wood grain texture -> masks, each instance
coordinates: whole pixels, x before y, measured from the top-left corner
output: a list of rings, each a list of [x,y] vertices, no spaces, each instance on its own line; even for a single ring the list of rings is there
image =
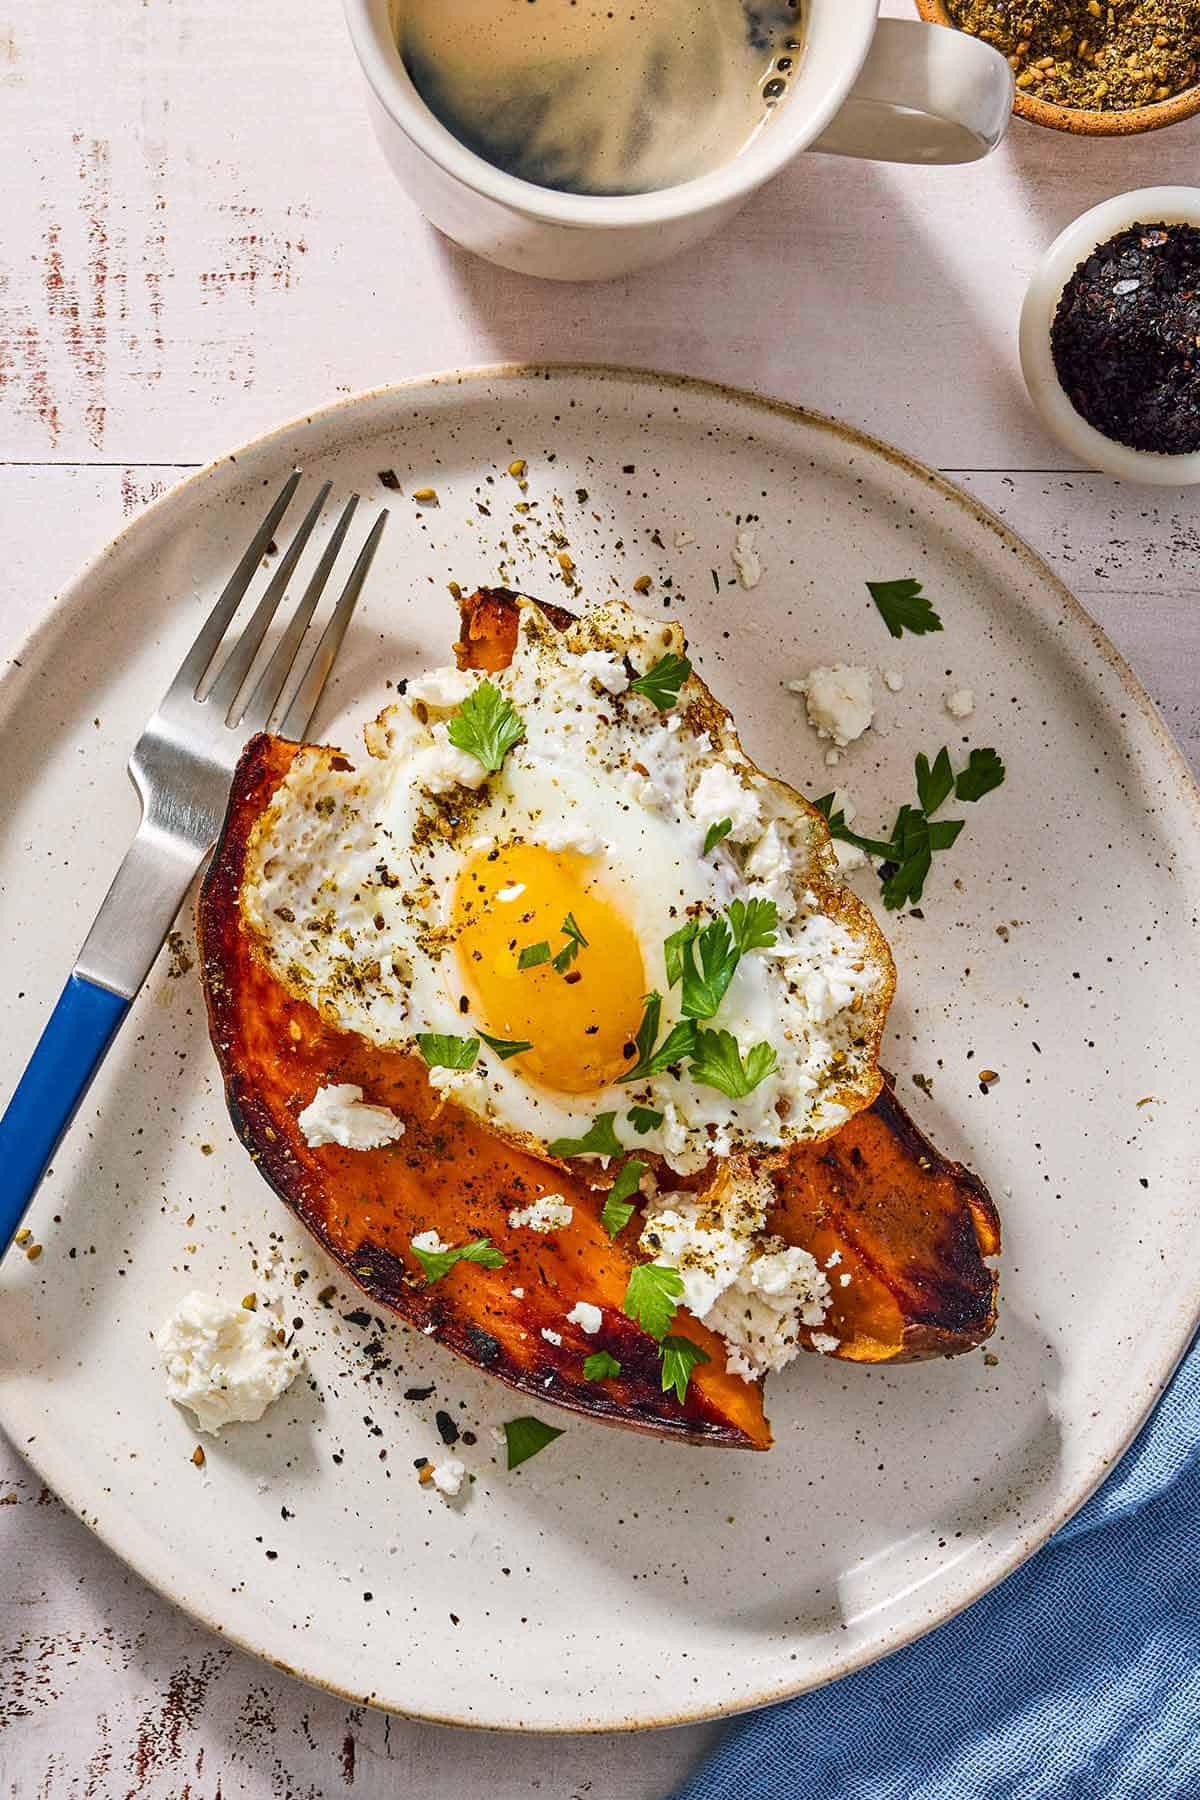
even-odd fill
[[[761,195],[722,238],[659,272],[597,288],[546,287],[472,262],[429,232],[384,168],[366,122],[338,1],[232,0],[13,0],[0,22],[0,141],[6,174],[0,240],[0,524],[8,565],[0,597],[0,655],[6,656],[82,560],[188,466],[335,395],[445,366],[531,357],[613,360],[672,368],[761,388],[847,418],[947,470],[1040,549],[1131,659],[1196,767],[1200,767],[1200,500],[1072,472],[1027,407],[1016,362],[1016,318],[1025,282],[1045,242],[1082,209],[1123,188],[1194,179],[1200,121],[1155,137],[1102,147],[1018,126],[995,159],[969,170],[901,170],[812,158]],[[648,1800],[668,1792],[719,1734],[719,1726],[629,1738],[512,1741],[387,1720],[298,1685],[219,1643],[126,1572],[0,1443],[0,1795],[6,1800],[233,1800],[314,1800],[333,1795]]]

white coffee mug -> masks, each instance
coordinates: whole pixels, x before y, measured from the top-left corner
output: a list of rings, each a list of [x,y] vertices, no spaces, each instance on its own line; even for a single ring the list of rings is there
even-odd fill
[[[741,153],[714,171],[665,189],[620,196],[579,195],[537,186],[491,165],[460,142],[423,103],[404,66],[393,25],[395,0],[344,0],[350,32],[368,83],[370,109],[380,143],[397,176],[435,227],[468,250],[517,272],[563,280],[607,279],[662,261],[713,233],[762,185],[803,150],[915,163],[963,163],[986,155],[1001,141],[1012,113],[1012,72],[1003,56],[971,35],[914,21],[878,20],[878,0],[807,0],[803,51],[785,103],[772,121]]]

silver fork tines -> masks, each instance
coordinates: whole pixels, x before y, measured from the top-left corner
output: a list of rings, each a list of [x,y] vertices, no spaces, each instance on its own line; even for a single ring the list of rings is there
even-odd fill
[[[126,998],[136,993],[195,874],[219,834],[233,770],[244,744],[283,709],[285,693],[297,668],[304,668],[281,716],[280,734],[300,741],[306,734],[366,578],[388,515],[381,511],[365,541],[321,635],[305,664],[302,651],[310,623],[341,552],[359,497],[353,495],[343,509],[293,615],[245,700],[243,695],[267,633],[331,491],[324,484],[284,552],[258,604],[221,659],[227,633],[300,484],[299,470],[291,474],[252,540],[133,751],[128,768],[142,800],[143,814],[137,835],[101,907],[77,963],[78,973]]]

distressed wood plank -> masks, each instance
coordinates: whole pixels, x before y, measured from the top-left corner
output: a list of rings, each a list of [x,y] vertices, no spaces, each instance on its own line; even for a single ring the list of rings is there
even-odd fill
[[[333,395],[443,366],[543,356],[649,363],[760,387],[863,424],[939,466],[1067,468],[1068,460],[1044,437],[1025,400],[1015,360],[1016,311],[1036,255],[1081,207],[1122,188],[1193,178],[1200,120],[1150,137],[1096,146],[1018,123],[997,157],[968,169],[895,169],[831,158],[803,159],[715,241],[665,269],[615,284],[575,288],[529,282],[466,258],[429,232],[384,165],[367,124],[338,0],[263,0],[249,9],[235,0],[61,0],[52,8],[16,0],[0,65],[6,232],[0,251],[0,443],[8,457],[199,460]]]

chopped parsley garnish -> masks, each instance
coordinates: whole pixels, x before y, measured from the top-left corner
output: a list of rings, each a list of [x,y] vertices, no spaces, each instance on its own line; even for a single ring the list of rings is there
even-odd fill
[[[472,1241],[464,1245],[439,1251],[431,1251],[418,1247],[414,1242],[410,1245],[425,1274],[427,1285],[442,1279],[458,1262],[471,1262],[492,1269],[504,1267],[506,1256],[486,1238]]]
[[[466,1038],[434,1033],[418,1033],[415,1038],[421,1054],[429,1068],[443,1068],[459,1071],[467,1071],[474,1067],[479,1051],[479,1037]]]
[[[474,756],[491,772],[499,771],[508,752],[525,737],[525,724],[511,704],[491,681],[484,680],[476,687],[448,723],[448,739],[454,746]]]
[[[562,1138],[549,1142],[547,1152],[551,1157],[566,1158],[587,1155],[610,1157],[622,1156],[624,1148],[616,1138],[613,1126],[616,1115],[615,1111],[599,1114],[584,1137],[578,1139]]]
[[[664,1114],[660,1111],[645,1106],[633,1106],[626,1115],[638,1134],[643,1135],[658,1128],[663,1122]]]
[[[610,1238],[614,1238],[627,1225],[636,1207],[629,1197],[639,1192],[640,1182],[648,1167],[637,1158],[631,1158],[623,1164],[607,1197],[601,1215],[601,1222]]]
[[[684,1403],[693,1369],[699,1364],[707,1363],[710,1359],[707,1353],[691,1339],[683,1336],[671,1335],[663,1338],[659,1348],[662,1359],[662,1392],[668,1392],[673,1388],[680,1403]]]
[[[602,1350],[591,1354],[585,1360],[583,1366],[583,1377],[589,1381],[601,1381],[619,1376],[622,1364],[607,1351]]]
[[[480,1031],[479,1036],[486,1045],[503,1061],[507,1061],[516,1056],[533,1048],[532,1041],[505,1040]]]
[[[649,1335],[659,1342],[667,1335],[684,1291],[684,1283],[677,1270],[655,1263],[636,1265],[631,1272],[623,1304],[623,1311]]]
[[[523,971],[548,963],[551,959],[551,951],[548,941],[544,940],[537,943],[525,946],[520,951],[518,957],[518,970]]]
[[[727,818],[711,824],[706,833],[703,848],[703,853],[706,857],[732,830],[732,820]]]
[[[746,903],[736,898],[727,909],[736,949],[743,955],[757,948],[769,948],[775,946],[778,915],[776,903],[770,899],[755,898]]]
[[[662,1072],[691,1052],[694,1046],[696,1026],[692,1019],[681,1019],[659,1046],[655,1048],[661,1016],[662,998],[657,992],[646,995],[644,1015],[636,1037],[637,1062],[620,1078],[625,1081],[652,1076]]]
[[[993,748],[971,750],[966,770],[960,771],[955,781],[955,793],[958,800],[974,803],[1003,783],[1006,772],[1002,760]]]
[[[754,1045],[743,1060],[733,1034],[724,1030],[698,1031],[696,1047],[689,1071],[693,1080],[702,1085],[714,1087],[734,1101],[747,1096],[777,1068],[778,1060],[775,1050],[766,1041]]]
[[[899,640],[905,629],[916,636],[943,630],[942,622],[929,601],[922,593],[922,583],[914,577],[890,581],[868,581],[866,585],[891,635]]]
[[[955,775],[948,749],[943,748],[931,763],[923,753],[915,758],[915,775],[919,806],[903,805],[898,811],[889,840],[870,839],[848,829],[843,811],[834,809],[834,795],[826,794],[813,803],[825,815],[832,837],[856,846],[882,863],[879,872],[885,906],[891,911],[919,902],[935,854],[953,847],[966,821],[933,819],[932,815],[952,796],[965,803],[974,803],[1003,783],[1007,771],[999,755],[993,748],[971,750],[967,765]]]
[[[556,972],[564,975],[578,954],[579,949],[588,947],[588,941],[581,931],[572,913],[568,912],[561,927],[568,940],[566,944],[553,958],[553,966]]]
[[[691,674],[691,663],[686,659],[669,652],[653,664],[645,673],[630,683],[630,690],[650,699],[660,711],[667,711],[677,702],[681,688]]]
[[[681,1010],[686,1018],[705,1020],[715,1016],[743,954],[754,949],[771,947],[776,943],[777,909],[773,901],[755,898],[748,902],[733,900],[726,915],[702,927],[695,919],[667,938],[663,947],[669,984],[682,983]]]
[[[531,1415],[504,1422],[503,1429],[505,1434],[507,1454],[507,1467],[510,1471],[540,1452],[563,1433],[561,1428],[554,1428]]]

